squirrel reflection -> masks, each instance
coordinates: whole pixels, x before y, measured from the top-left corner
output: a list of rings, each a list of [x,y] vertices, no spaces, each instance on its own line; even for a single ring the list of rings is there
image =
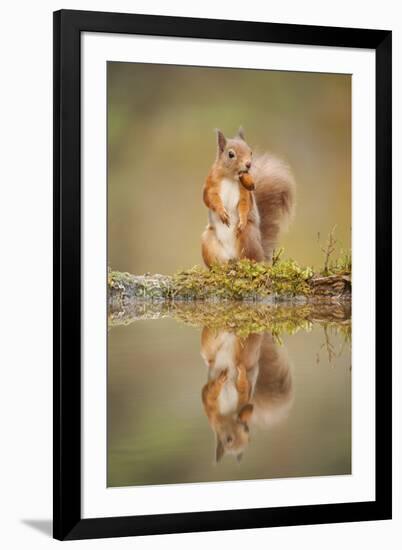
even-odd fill
[[[208,368],[208,381],[202,391],[202,400],[210,425],[216,436],[216,461],[219,462],[225,454],[233,455],[240,461],[244,451],[249,444],[250,430],[256,426],[266,427],[277,422],[287,414],[291,406],[293,399],[291,370],[286,348],[278,346],[271,334],[251,334],[243,339],[232,332],[203,328],[201,340],[201,354]]]

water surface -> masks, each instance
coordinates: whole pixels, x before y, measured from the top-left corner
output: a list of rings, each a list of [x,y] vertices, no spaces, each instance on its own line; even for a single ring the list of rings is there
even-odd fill
[[[227,326],[208,328],[199,320],[191,325],[169,314],[165,315],[136,315],[134,322],[111,326],[108,337],[108,487],[159,484],[351,474],[351,381],[350,320],[325,322],[312,320],[295,326],[282,323],[280,332],[270,323],[271,330],[252,325],[240,331]],[[246,422],[238,422],[239,410],[226,415],[214,414],[215,401],[209,398],[209,410],[201,395],[209,379],[214,379],[213,369],[231,362],[236,355],[235,363],[244,362],[250,393],[243,404],[238,406]],[[236,380],[236,365],[232,366],[227,377]],[[247,400],[252,405],[248,408],[243,406]]]

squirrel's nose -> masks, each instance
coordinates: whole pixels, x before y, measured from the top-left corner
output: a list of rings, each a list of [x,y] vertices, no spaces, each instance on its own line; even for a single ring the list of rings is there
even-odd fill
[[[251,166],[251,162],[249,160],[245,165],[248,170],[249,170]]]

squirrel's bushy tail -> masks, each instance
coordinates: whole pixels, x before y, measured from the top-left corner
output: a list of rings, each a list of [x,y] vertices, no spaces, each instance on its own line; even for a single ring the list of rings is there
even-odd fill
[[[294,214],[296,194],[295,183],[293,176],[289,167],[281,160],[269,154],[254,157],[251,173],[255,183],[255,189],[254,193],[260,217],[260,227],[262,244],[266,260],[271,261],[273,251],[277,243],[280,233],[287,228]]]
[[[293,404],[294,398],[292,371],[292,365],[285,347],[278,345],[271,334],[265,333],[261,344],[259,360],[259,370],[253,397],[254,408],[252,420],[254,425],[258,425],[262,427],[272,426],[287,417]]]

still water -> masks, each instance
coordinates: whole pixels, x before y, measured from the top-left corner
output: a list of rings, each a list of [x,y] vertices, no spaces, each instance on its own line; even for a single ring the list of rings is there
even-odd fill
[[[282,328],[280,336],[275,330],[233,332],[228,326],[210,328],[194,322],[192,326],[168,315],[157,319],[142,318],[140,314],[131,322],[112,324],[108,334],[108,487],[178,483],[351,474],[351,370],[350,321],[345,331],[345,323],[310,322],[287,331]]]

